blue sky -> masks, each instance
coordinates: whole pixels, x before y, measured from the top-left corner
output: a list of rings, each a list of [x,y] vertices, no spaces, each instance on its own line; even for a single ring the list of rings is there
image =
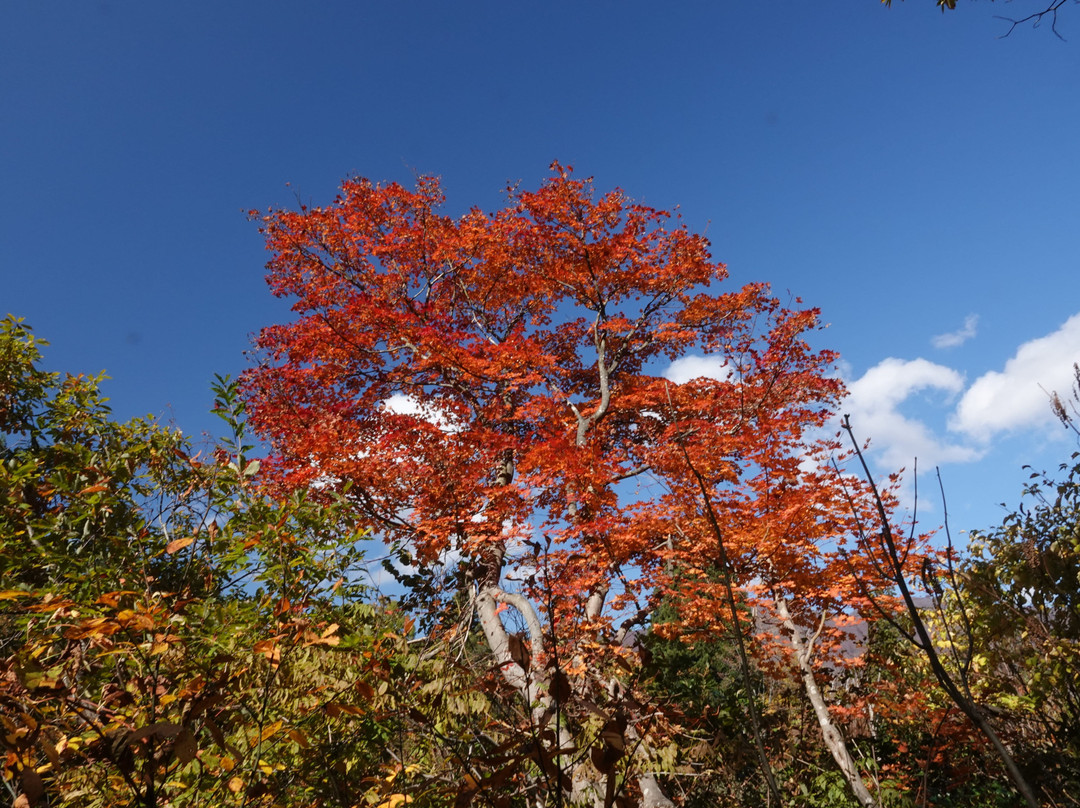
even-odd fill
[[[415,172],[442,175],[450,213],[499,207],[508,180],[535,187],[554,158],[656,207],[679,207],[689,226],[706,232],[737,283],[762,280],[823,310],[821,344],[841,351],[857,430],[873,440],[878,467],[942,462],[955,530],[991,524],[1027,478],[1020,465],[1054,466],[1075,447],[1051,419],[1042,388],[1067,390],[1072,362],[1080,360],[1080,119],[1080,12],[1062,14],[1059,41],[1047,27],[1013,31],[993,13],[1017,14],[1028,6],[964,2],[943,16],[929,0],[909,0],[888,9],[873,0],[810,3],[580,2],[364,2],[260,3],[9,2],[0,7],[0,309],[22,316],[53,344],[47,355],[52,369],[111,374],[106,389],[119,416],[154,413],[195,435],[217,427],[207,414],[212,374],[242,371],[250,333],[289,314],[262,284],[265,251],[247,209],[329,202],[345,175],[411,182]]]

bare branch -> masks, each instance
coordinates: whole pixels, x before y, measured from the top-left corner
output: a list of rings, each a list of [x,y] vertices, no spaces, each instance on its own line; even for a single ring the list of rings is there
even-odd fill
[[[885,552],[892,571],[891,579],[899,591],[931,669],[942,688],[950,698],[983,734],[989,741],[1005,765],[1016,788],[1030,808],[1039,808],[1039,803],[1034,791],[1008,751],[979,708],[966,691],[962,692],[941,661],[907,583],[906,577],[891,529],[888,514],[865,458],[854,435],[849,416],[844,415],[841,427],[848,433],[868,485],[874,505],[878,512],[880,522],[878,538]]]
[[[1007,38],[1015,28],[1031,21],[1033,29],[1039,27],[1045,17],[1049,16],[1051,21],[1051,30],[1058,39],[1066,41],[1057,29],[1058,13],[1059,9],[1069,1],[1067,0],[1055,0],[1049,6],[1042,10],[1028,15],[1022,18],[1016,19],[995,14],[996,19],[1007,21],[1011,24],[1009,30],[999,38]]]

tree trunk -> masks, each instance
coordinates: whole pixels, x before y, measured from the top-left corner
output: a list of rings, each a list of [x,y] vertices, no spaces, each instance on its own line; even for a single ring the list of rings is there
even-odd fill
[[[811,661],[814,641],[817,635],[806,639],[791,617],[784,598],[774,596],[778,613],[791,636],[791,641],[805,690],[820,726],[825,744],[851,788],[859,803],[866,808],[875,808],[878,804],[864,784],[842,734],[831,718],[827,705],[816,680]]]
[[[638,779],[638,783],[642,796],[642,800],[641,805],[645,808],[675,808],[674,803],[663,793],[653,774],[642,775]]]
[[[517,610],[525,621],[535,656],[539,656],[543,646],[543,638],[539,617],[532,603],[522,595],[509,593],[497,586],[488,585],[482,587],[477,598],[477,614],[489,647],[504,678],[529,705],[533,727],[540,727],[559,706],[551,692],[551,681],[547,671],[525,665],[514,659],[508,634],[498,614],[498,604],[503,603]],[[587,760],[573,763],[571,755],[554,757],[558,774],[556,790],[561,792],[558,796],[548,795],[549,805],[591,805],[595,808],[605,808],[605,777],[595,770]],[[642,773],[636,779],[642,795],[642,808],[675,808],[674,803],[666,797],[653,773]],[[571,748],[574,741],[564,724],[559,723],[556,739],[560,750]],[[637,734],[631,725],[627,735],[637,738]]]

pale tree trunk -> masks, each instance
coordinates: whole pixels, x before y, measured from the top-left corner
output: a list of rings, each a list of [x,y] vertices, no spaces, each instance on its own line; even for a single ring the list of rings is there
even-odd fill
[[[774,595],[777,612],[790,635],[793,648],[805,691],[809,699],[822,732],[824,742],[860,804],[866,808],[875,808],[878,804],[864,784],[842,734],[830,715],[826,702],[817,683],[812,664],[813,645],[824,625],[824,613],[817,631],[809,637],[804,637],[801,630],[793,621],[784,598]]]
[[[524,666],[513,657],[510,636],[497,612],[499,603],[508,605],[517,610],[526,623],[533,655],[540,656],[543,642],[540,620],[532,603],[522,595],[507,592],[495,584],[481,585],[476,601],[478,619],[495,662],[507,683],[517,691],[526,704],[534,727],[539,727],[556,706],[550,690],[550,680],[543,670]],[[567,782],[559,782],[555,785],[574,803],[580,802],[584,785],[574,771],[567,771],[563,762],[556,757],[555,762],[561,775],[565,773]],[[557,742],[560,749],[571,747],[573,740],[568,731],[560,723],[557,734]]]
[[[637,783],[642,796],[641,801],[642,808],[675,808],[674,803],[665,795],[653,773],[643,773],[637,777]],[[627,731],[628,738],[637,741],[641,740],[633,726],[628,724]],[[651,752],[647,744],[642,740],[640,744],[647,752]]]
[[[477,597],[477,612],[480,624],[496,663],[505,679],[520,695],[529,707],[532,725],[537,728],[548,722],[559,706],[551,693],[551,678],[543,669],[524,666],[514,658],[509,635],[498,613],[498,604],[505,604],[517,610],[526,623],[533,655],[541,657],[543,646],[542,627],[534,605],[522,595],[508,592],[497,586],[487,585],[482,587]],[[603,792],[585,763],[572,763],[560,754],[553,757],[557,775],[555,789],[561,792],[562,803],[576,806],[591,804],[597,808],[603,808]],[[560,723],[557,728],[558,749],[572,750],[574,740],[564,724]]]
[[[638,777],[638,783],[642,796],[642,806],[645,808],[675,808],[674,804],[662,791],[653,775],[649,774]]]
[[[488,584],[481,587],[476,600],[478,619],[492,654],[506,682],[517,691],[529,707],[533,727],[540,727],[557,710],[558,705],[551,691],[551,677],[546,670],[523,665],[514,655],[510,637],[498,613],[498,604],[505,604],[518,611],[525,623],[534,656],[541,657],[543,648],[542,626],[534,605],[521,594],[507,592],[497,585]],[[566,804],[577,806],[590,804],[594,808],[604,808],[604,777],[586,761],[572,763],[566,758],[556,755],[554,762],[561,777],[556,786]],[[641,773],[636,779],[642,796],[641,805],[645,808],[674,808],[674,804],[666,797],[653,773]],[[587,617],[595,619],[603,605],[604,593],[594,593],[588,600]],[[572,749],[574,739],[562,723],[557,726],[557,741],[560,749]],[[628,738],[640,740],[632,724],[627,727]]]

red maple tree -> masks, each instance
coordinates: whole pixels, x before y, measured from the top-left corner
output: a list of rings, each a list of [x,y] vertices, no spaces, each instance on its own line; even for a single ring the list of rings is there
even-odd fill
[[[634,710],[616,712],[611,659],[635,662],[626,634],[667,594],[683,601],[688,629],[714,627],[722,600],[713,572],[721,562],[735,585],[763,587],[785,610],[804,626],[859,596],[848,564],[824,564],[821,546],[847,531],[847,503],[825,473],[805,460],[816,451],[810,436],[828,420],[843,393],[831,352],[812,349],[806,336],[819,326],[817,310],[785,308],[762,283],[725,291],[726,268],[711,258],[708,242],[668,213],[631,202],[619,189],[602,195],[567,167],[556,164],[538,191],[509,190],[507,205],[493,214],[474,209],[457,218],[439,212],[444,200],[438,180],[423,176],[414,189],[350,179],[329,207],[272,211],[262,219],[270,257],[268,281],[275,295],[293,298],[294,321],[264,329],[257,339],[264,361],[244,377],[252,422],[274,449],[267,473],[276,486],[344,488],[374,533],[401,551],[421,576],[449,563],[507,683],[523,696],[537,728],[578,699],[608,705],[609,717],[640,752],[637,782],[647,805],[665,804],[650,769],[648,729]],[[596,779],[611,758],[593,755],[592,767],[565,753],[573,744],[573,720],[565,718],[545,742],[549,786],[575,797],[612,788],[614,777]],[[678,384],[663,376],[673,359],[706,356],[715,372]],[[529,655],[504,621],[516,614]],[[442,610],[442,628],[473,619]],[[433,608],[450,607],[431,590],[426,595]]]

